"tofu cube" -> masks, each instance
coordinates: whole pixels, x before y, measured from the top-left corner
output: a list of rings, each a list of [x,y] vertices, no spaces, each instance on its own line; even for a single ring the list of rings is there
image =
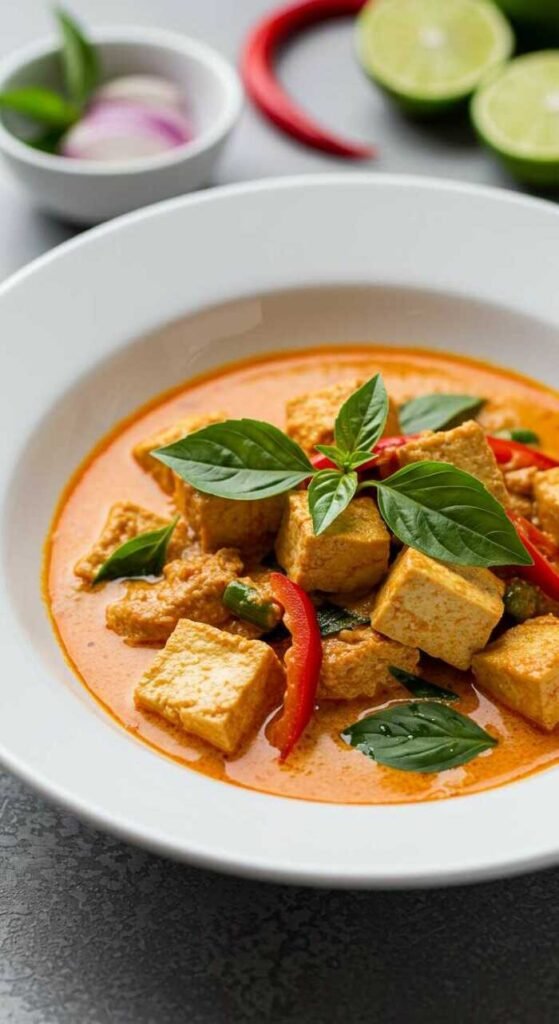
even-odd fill
[[[554,541],[559,544],[559,467],[536,474],[534,481],[534,493],[537,515],[543,530],[550,534]]]
[[[553,614],[529,620],[508,630],[484,650],[474,656],[472,666],[476,679],[484,689],[510,707],[547,730],[552,730],[559,722],[559,620]]]
[[[364,380],[354,380],[350,382],[345,382],[311,393],[306,393],[288,401],[286,408],[286,433],[308,453],[313,453],[316,444],[332,444],[334,439],[334,423],[340,408],[347,398],[363,384]],[[390,399],[389,412],[384,432],[385,436],[397,435],[400,431],[397,406]]]
[[[468,670],[474,653],[485,647],[492,631],[502,617],[504,583],[486,568],[450,566],[430,558],[413,549],[406,549],[398,558],[380,592],[371,617],[373,628],[394,640],[412,646],[461,670]]]
[[[198,538],[203,552],[213,552],[224,547],[236,547],[246,556],[258,557],[271,550],[281,522],[286,500],[285,495],[251,501],[237,501],[207,495],[197,491],[183,480],[177,478],[174,496],[175,504]]]
[[[400,466],[405,466],[418,461],[429,460],[446,462],[476,477],[493,495],[504,506],[507,502],[507,494],[502,473],[481,427],[475,421],[471,420],[449,431],[426,432],[416,439],[401,447],[398,451]]]
[[[169,521],[131,502],[119,502],[112,506],[100,536],[89,552],[75,564],[74,573],[86,582],[91,583],[106,560],[118,547],[142,533],[158,530],[168,525]],[[186,531],[186,524],[179,521],[168,545],[167,560],[179,557],[187,542]]]
[[[276,543],[276,556],[290,578],[302,586],[306,591],[319,590],[327,592],[349,592],[372,587],[384,576],[388,567],[390,537],[372,498],[366,497],[354,499],[325,532],[318,536],[314,535],[307,492],[294,492],[289,498]]]
[[[151,454],[154,449],[161,448],[173,443],[194,432],[214,423],[221,422],[227,417],[224,413],[215,413],[206,415],[194,414],[160,430],[139,442],[133,447],[133,456],[142,469],[149,473],[165,493],[172,495],[175,489],[175,475],[172,469],[162,463]]]
[[[419,651],[382,636],[369,627],[343,631],[337,635],[323,640],[323,657],[318,694],[319,699],[349,700],[361,697],[376,697],[385,690],[391,690],[397,684],[389,671],[389,666],[394,665],[411,672],[416,669],[419,658]]]
[[[283,668],[272,648],[263,642],[232,635],[205,624],[182,619],[135,689],[135,699],[138,706],[162,716],[188,733],[194,734],[227,754],[233,754],[248,736],[259,727],[267,712],[279,703],[285,681]]]

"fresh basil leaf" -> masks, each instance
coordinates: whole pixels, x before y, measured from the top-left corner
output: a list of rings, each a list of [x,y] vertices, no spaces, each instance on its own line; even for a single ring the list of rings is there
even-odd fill
[[[316,614],[321,636],[324,638],[338,633],[343,630],[351,630],[360,626],[370,625],[370,618],[359,615],[347,609],[330,604],[326,604],[316,610]]]
[[[388,413],[388,398],[381,374],[377,374],[363,385],[347,399],[340,409],[335,422],[335,445],[349,456],[357,451],[370,451],[383,433]]]
[[[497,740],[471,720],[443,703],[437,702],[416,703],[412,702],[386,708],[370,715],[347,728],[341,735],[346,742],[381,764],[402,770],[426,773],[443,771],[466,763],[484,751],[497,745]]]
[[[312,519],[314,534],[319,535],[324,532],[347,507],[356,493],[358,482],[357,474],[353,472],[345,473],[338,470],[323,470],[316,473],[310,484],[308,492],[309,507]]]
[[[375,453],[370,451],[361,451],[357,450],[350,455],[347,460],[347,469],[358,469],[365,463],[370,462],[376,458]]]
[[[430,394],[413,399],[405,403],[400,407],[399,414],[401,428],[403,434],[414,434],[426,430],[438,431],[444,428],[453,427],[470,418],[477,413],[484,403],[484,399],[472,396],[451,394]]]
[[[514,428],[512,429],[505,429],[495,432],[494,436],[501,439],[510,440],[524,444],[540,444],[540,438],[538,434],[532,430],[527,428]]]
[[[396,666],[389,666],[389,673],[416,698],[426,698],[434,700],[436,699],[450,701],[455,701],[459,699],[458,695],[454,692],[438,686],[430,682],[415,674],[409,672]]]
[[[40,87],[29,86],[11,90],[0,93],[0,109],[9,110],[34,120],[59,128],[67,128],[76,121],[79,116],[79,109],[63,97],[52,90]]]
[[[532,561],[501,505],[476,478],[444,462],[422,461],[404,467],[385,480],[376,482],[379,509],[387,525],[402,542],[426,555],[452,564],[470,566],[529,565]]]
[[[340,468],[343,468],[344,462],[346,458],[346,454],[335,445],[316,445],[315,447],[318,452],[322,454]]]
[[[288,491],[313,475],[314,470],[306,455],[296,443],[271,424],[249,419],[240,419],[210,425],[170,445],[152,452],[155,457],[175,471],[179,476],[201,492],[220,497],[238,500],[262,499]]]
[[[113,552],[100,568],[93,581],[95,583],[109,580],[160,575],[164,566],[168,545],[179,519],[178,515],[170,524],[158,530],[145,532],[136,536],[123,544]]]
[[[62,38],[62,51],[61,56],[65,83],[68,92],[73,101],[81,107],[87,102],[99,81],[100,75],[100,67],[98,55],[94,46],[89,42],[76,22],[67,12],[60,8],[55,12]]]

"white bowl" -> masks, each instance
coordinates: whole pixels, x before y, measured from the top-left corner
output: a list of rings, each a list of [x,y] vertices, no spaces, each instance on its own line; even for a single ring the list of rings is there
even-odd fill
[[[242,104],[242,91],[237,74],[218,53],[207,46],[182,35],[157,29],[121,27],[94,31],[91,35],[101,55],[104,80],[127,74],[154,74],[170,78],[182,90],[195,133],[192,141],[155,157],[108,163],[70,159],[41,152],[25,144],[14,132],[23,126],[14,114],[4,113],[0,118],[0,149],[9,167],[36,205],[69,221],[81,224],[94,224],[163,199],[183,194],[208,184],[214,163],[239,116]],[[56,56],[59,44],[52,39],[22,49],[0,63],[0,91],[31,84],[62,88]]]
[[[400,177],[342,175],[284,180],[216,190],[144,210],[71,241],[15,276],[0,289],[0,375],[5,387],[0,409],[0,649],[3,655],[0,694],[0,751],[4,764],[48,796],[97,825],[150,848],[191,862],[270,879],[345,886],[404,886],[486,878],[559,861],[559,771],[556,767],[509,786],[475,795],[419,805],[339,806],[274,797],[215,781],[161,756],[119,727],[77,682],[54,638],[41,597],[39,581],[43,543],[59,493],[79,461],[114,422],[163,389],[234,358],[281,348],[370,340],[424,346],[489,358],[559,386],[559,292],[556,278],[559,211],[552,205],[499,191]]]

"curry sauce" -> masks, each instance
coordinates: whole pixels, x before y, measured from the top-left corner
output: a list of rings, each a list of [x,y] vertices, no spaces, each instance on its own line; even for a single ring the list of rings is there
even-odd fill
[[[276,749],[267,742],[265,725],[236,755],[229,757],[134,705],[133,689],[158,652],[150,647],[129,647],[105,625],[105,608],[119,597],[123,584],[114,581],[93,589],[82,587],[74,574],[74,566],[96,540],[111,506],[125,498],[169,518],[173,511],[170,499],[132,458],[132,448],[145,437],[184,417],[219,409],[232,418],[246,416],[284,426],[285,400],[336,383],[381,372],[390,395],[398,403],[428,392],[458,392],[504,400],[517,413],[519,422],[538,433],[544,450],[559,455],[559,396],[544,387],[509,372],[474,361],[421,350],[350,346],[299,351],[230,365],[215,374],[186,383],[171,394],[165,394],[115,429],[85,462],[66,489],[48,540],[45,571],[45,590],[52,619],[67,658],[84,684],[122,726],[161,752],[202,773],[238,785],[279,795],[339,803],[384,804],[422,801],[475,792],[512,781],[559,761],[559,735],[542,731],[480,691],[468,674],[422,658],[430,679],[461,694],[455,706],[499,739],[499,745],[462,767],[431,775],[399,771],[379,765],[346,745],[339,737],[342,729],[368,711],[384,706],[386,700],[323,701],[299,745],[285,763],[279,764]]]

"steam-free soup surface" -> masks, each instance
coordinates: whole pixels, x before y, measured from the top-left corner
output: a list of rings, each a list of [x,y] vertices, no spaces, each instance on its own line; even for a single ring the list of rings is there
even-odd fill
[[[167,498],[134,461],[130,453],[136,441],[194,412],[224,411],[231,417],[250,416],[283,426],[286,399],[344,380],[382,372],[390,395],[399,403],[422,392],[444,391],[496,397],[502,394],[519,414],[519,421],[538,432],[545,450],[559,453],[559,397],[534,383],[486,365],[429,352],[367,347],[307,351],[229,366],[216,375],[188,383],[172,394],[161,397],[108,437],[77,474],[64,497],[51,536],[47,552],[46,587],[51,613],[67,656],[86,686],[123,726],[139,738],[195,770],[235,784],[267,792],[306,799],[347,803],[389,803],[429,800],[478,791],[520,778],[559,760],[559,735],[544,733],[476,689],[470,677],[434,663],[429,666],[429,677],[460,692],[462,700],[454,706],[497,735],[500,745],[462,767],[429,776],[385,768],[347,746],[338,736],[343,728],[385,701],[324,702],[301,743],[286,763],[279,765],[276,750],[267,742],[264,726],[236,757],[227,758],[214,749],[135,707],[132,690],[157,653],[153,649],[129,647],[105,626],[105,607],[119,596],[122,583],[109,583],[93,591],[81,589],[73,572],[74,563],[95,543],[112,504],[127,499],[162,514],[172,512]]]

